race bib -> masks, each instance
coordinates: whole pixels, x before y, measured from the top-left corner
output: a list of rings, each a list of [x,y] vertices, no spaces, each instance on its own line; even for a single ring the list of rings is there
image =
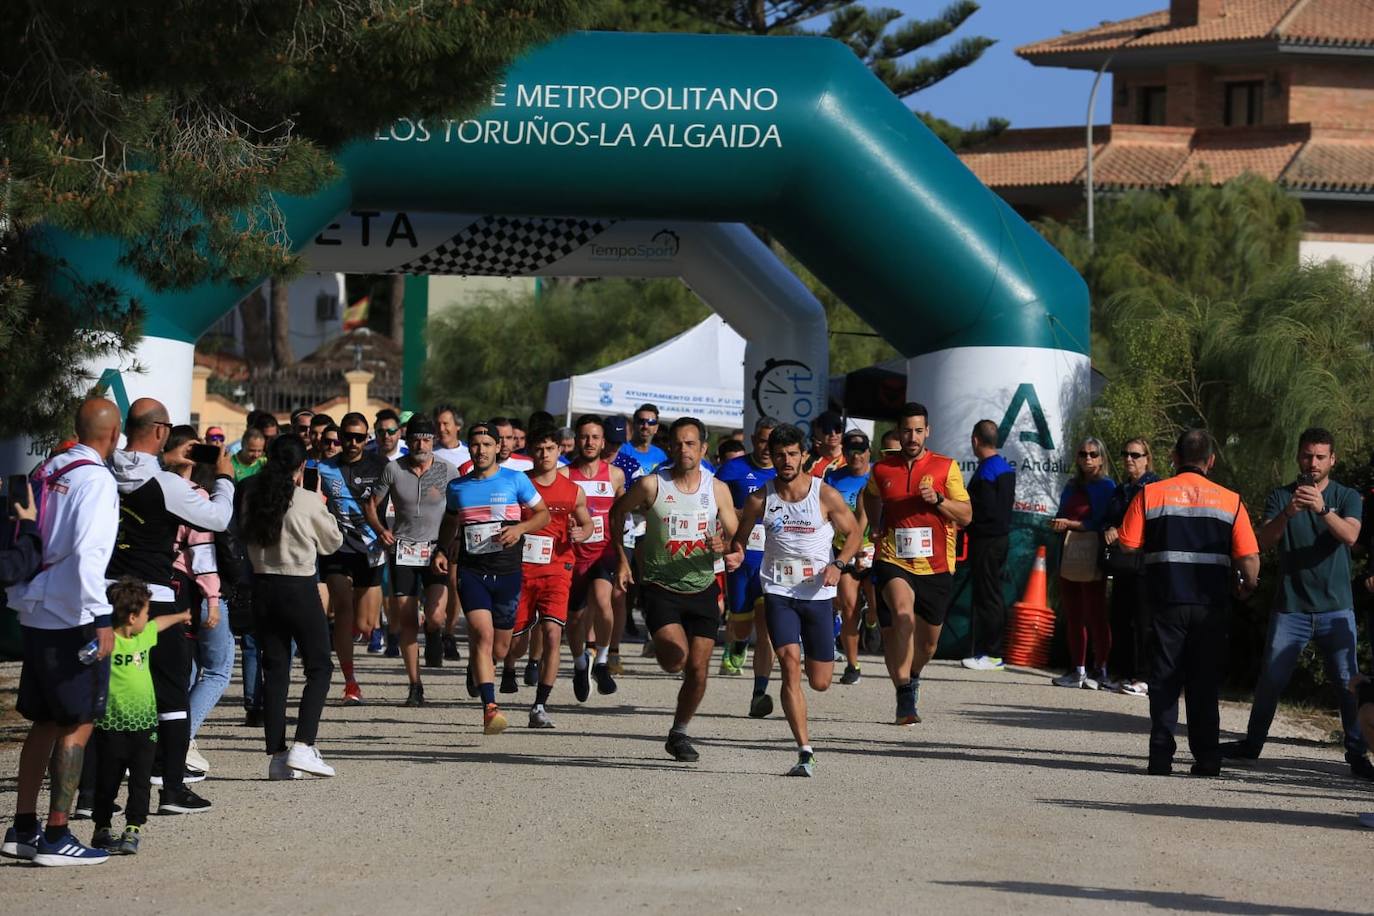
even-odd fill
[[[398,566],[413,567],[427,567],[430,563],[434,542],[424,541],[416,541],[402,538],[396,540],[395,549],[395,561]]]
[[[465,545],[467,553],[473,555],[480,555],[500,552],[502,546],[494,539],[502,527],[500,522],[486,522],[464,525],[464,531]]]
[[[763,551],[765,548],[765,526],[761,524],[756,524],[751,530],[748,536],[746,547],[747,551]]]
[[[861,571],[870,568],[873,563],[875,553],[875,549],[871,544],[859,552],[854,559],[854,564],[857,570]]]
[[[593,516],[592,521],[592,533],[583,543],[591,544],[594,543],[600,543],[605,541],[605,518],[601,516]]]
[[[710,517],[705,511],[696,513],[670,514],[667,519],[669,540],[676,541],[692,541],[705,540],[708,536]]]
[[[823,567],[814,561],[797,558],[784,558],[773,563],[773,581],[777,584],[788,587],[798,586],[814,578],[822,571]]]
[[[528,534],[524,536],[522,556],[522,562],[532,564],[548,564],[553,560],[554,540],[551,536]]]
[[[930,526],[916,528],[896,528],[895,533],[896,556],[903,559],[929,558],[934,556],[934,547],[933,530]]]
[[[714,573],[718,575],[723,574],[726,570],[726,565],[723,556],[717,555],[713,567]]]

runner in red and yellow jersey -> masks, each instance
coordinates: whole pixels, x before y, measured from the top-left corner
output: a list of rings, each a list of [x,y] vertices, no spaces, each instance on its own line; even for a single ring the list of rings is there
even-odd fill
[[[521,594],[514,628],[515,640],[507,657],[501,692],[516,692],[514,663],[528,646],[532,629],[541,643],[542,652],[536,698],[529,712],[529,728],[554,728],[545,708],[558,674],[560,646],[567,617],[574,562],[574,543],[584,541],[594,530],[583,490],[561,473],[558,461],[561,443],[556,430],[551,428],[530,431],[527,442],[535,466],[527,473],[550,513],[550,522],[537,532],[525,536],[523,544]]]
[[[897,427],[902,450],[874,464],[862,498],[878,544],[875,571],[878,621],[884,629],[884,654],[897,694],[896,725],[911,725],[921,721],[917,708],[920,673],[935,653],[948,605],[955,562],[955,535],[958,526],[970,524],[973,509],[957,464],[952,458],[932,452],[924,446],[930,431],[927,408],[913,401],[904,405]]]

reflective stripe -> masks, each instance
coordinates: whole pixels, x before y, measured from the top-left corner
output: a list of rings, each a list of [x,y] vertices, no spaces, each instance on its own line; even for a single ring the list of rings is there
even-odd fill
[[[1152,520],[1164,517],[1187,518],[1207,518],[1231,524],[1235,521],[1237,511],[1205,506],[1183,506],[1166,504],[1147,508],[1145,512],[1145,520]]]
[[[1174,563],[1230,566],[1232,561],[1230,555],[1226,554],[1183,551],[1157,551],[1144,554],[1144,560],[1145,564],[1162,563]]]

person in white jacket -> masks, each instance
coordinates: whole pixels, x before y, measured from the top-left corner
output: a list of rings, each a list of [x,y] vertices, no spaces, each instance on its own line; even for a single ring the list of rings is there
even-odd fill
[[[115,481],[104,463],[118,443],[121,425],[117,407],[102,397],[82,402],[74,423],[79,443],[45,463],[35,480],[40,500],[39,525],[43,547],[43,565],[34,578],[9,590],[10,605],[18,611],[23,641],[23,662],[17,708],[32,724],[20,755],[14,824],[6,832],[0,854],[49,866],[102,864],[108,853],[89,848],[71,836],[67,821],[75,797],[93,721],[104,713],[113,640],[111,609],[107,599],[105,571],[114,549],[119,510]],[[38,830],[37,797],[51,760],[49,817],[44,831]]]

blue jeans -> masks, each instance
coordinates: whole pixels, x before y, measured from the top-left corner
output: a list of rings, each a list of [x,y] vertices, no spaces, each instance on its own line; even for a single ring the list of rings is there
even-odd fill
[[[222,610],[218,624],[212,629],[205,625],[208,614],[208,607],[203,601],[200,609],[201,621],[195,647],[189,699],[189,713],[192,739],[202,723],[227,690],[232,672],[234,657],[234,639],[229,629],[227,608]]]
[[[1275,713],[1280,695],[1288,683],[1303,649],[1314,639],[1322,656],[1327,677],[1335,683],[1345,738],[1346,759],[1364,756],[1367,749],[1358,724],[1356,698],[1345,688],[1349,678],[1358,671],[1356,655],[1356,623],[1353,608],[1315,613],[1274,611],[1270,617],[1263,667],[1256,687],[1247,731],[1246,744],[1256,751],[1262,749]]]
[[[247,633],[242,636],[242,669],[244,705],[245,710],[261,710],[263,702],[263,673],[261,665],[261,655],[255,636],[251,633]]]

